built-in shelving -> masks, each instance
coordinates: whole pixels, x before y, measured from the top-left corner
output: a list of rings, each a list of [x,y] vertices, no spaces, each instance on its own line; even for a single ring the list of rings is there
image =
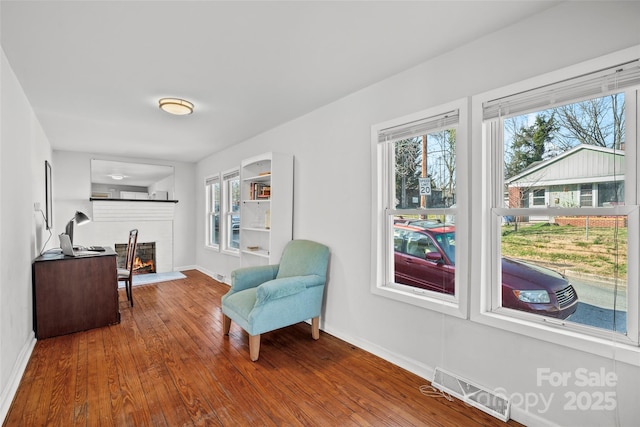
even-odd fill
[[[243,161],[241,165],[241,197],[240,242],[241,264],[247,266],[270,264],[278,263],[284,246],[292,239],[293,201],[293,156],[279,153],[267,153]]]

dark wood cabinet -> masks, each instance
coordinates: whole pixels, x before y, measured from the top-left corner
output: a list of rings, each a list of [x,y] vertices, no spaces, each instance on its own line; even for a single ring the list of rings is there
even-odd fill
[[[119,323],[120,319],[118,296],[118,286],[116,268],[116,253],[108,247],[106,251],[98,253],[94,256],[68,257],[61,255],[46,255],[36,258],[33,265],[34,330],[37,339],[42,339],[114,324]]]

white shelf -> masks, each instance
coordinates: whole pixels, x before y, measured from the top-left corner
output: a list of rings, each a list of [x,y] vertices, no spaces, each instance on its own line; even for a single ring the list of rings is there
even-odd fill
[[[243,178],[242,181],[245,182],[249,181],[250,182],[261,182],[259,183],[269,182],[271,179],[271,173],[268,173],[270,174],[252,176]]]
[[[264,232],[268,232],[272,231],[268,228],[260,227],[242,227],[241,230],[244,231]]]
[[[293,155],[269,152],[242,161],[240,173],[241,188],[240,223],[240,242],[241,266],[246,267],[279,263],[280,257],[285,246],[292,239],[293,219]],[[258,193],[269,196],[264,198],[257,197]],[[260,248],[249,251],[249,247]],[[266,229],[265,225],[271,226]]]
[[[265,258],[269,258],[270,255],[268,251],[264,250],[250,250],[247,249],[240,251],[244,254],[246,254],[258,257]]]

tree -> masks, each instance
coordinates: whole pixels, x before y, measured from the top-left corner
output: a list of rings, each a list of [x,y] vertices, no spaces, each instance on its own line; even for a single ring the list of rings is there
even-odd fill
[[[399,203],[401,207],[408,207],[407,194],[407,188],[417,188],[418,184],[418,168],[420,164],[421,145],[421,141],[419,137],[416,137],[399,141],[395,143],[395,177],[396,195],[400,197]]]
[[[443,191],[443,198],[442,202],[447,206],[456,202],[454,200],[456,188],[455,174],[456,170],[456,129],[447,129],[442,131],[429,135],[430,146],[429,157],[433,159],[431,166],[432,170],[431,174],[435,185]]]
[[[505,157],[505,177],[509,178],[521,172],[532,164],[544,160],[545,147],[553,141],[555,135],[560,128],[556,121],[554,112],[547,118],[546,114],[542,113],[536,115],[534,123],[530,126],[522,125],[515,130],[510,150],[509,155]]]
[[[439,189],[443,195],[442,199],[428,201],[427,207],[439,206],[443,203],[450,205],[455,197],[455,156],[456,134],[455,129],[447,129],[425,135],[426,143],[423,144],[423,137],[419,136],[399,141],[394,144],[395,156],[395,190],[399,206],[403,208],[409,207],[409,195],[414,197],[418,195],[419,179],[425,174],[430,180],[431,187]]]
[[[624,95],[621,93],[592,99],[555,108],[554,111],[561,129],[556,142],[561,150],[565,151],[579,144],[585,144],[618,149],[623,149],[622,145],[624,141]]]

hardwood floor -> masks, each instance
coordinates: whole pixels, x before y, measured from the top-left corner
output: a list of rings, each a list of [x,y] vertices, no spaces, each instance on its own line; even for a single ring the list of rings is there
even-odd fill
[[[319,341],[311,340],[310,325],[303,323],[262,335],[260,359],[256,362],[249,361],[248,335],[233,323],[229,337],[223,336],[220,298],[229,288],[196,271],[188,271],[186,279],[134,287],[135,307],[129,309],[123,289],[120,296],[121,324],[38,341],[4,424],[8,426],[209,426],[484,426],[505,425],[498,420],[463,403],[425,395],[419,390],[427,381],[360,349],[323,332]]]

